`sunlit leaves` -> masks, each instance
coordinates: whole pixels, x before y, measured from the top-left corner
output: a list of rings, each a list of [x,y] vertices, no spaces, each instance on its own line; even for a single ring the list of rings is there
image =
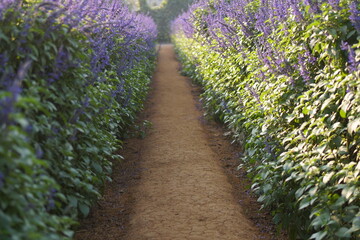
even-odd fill
[[[261,1],[255,1],[247,5],[241,0],[210,2],[203,0],[193,14],[183,15],[193,28],[194,34],[188,34],[187,26],[182,33],[177,27],[173,38],[176,44],[180,57],[184,63],[183,71],[204,86],[204,91],[202,99],[209,113],[225,123],[236,140],[243,144],[245,165],[254,182],[254,189],[260,195],[259,199],[264,205],[273,209],[276,222],[288,229],[291,237],[305,239],[346,239],[359,237],[360,231],[356,226],[359,213],[360,186],[359,181],[360,140],[359,123],[360,110],[359,79],[360,44],[358,33],[350,16],[349,5],[352,1],[325,1],[321,5],[314,1],[292,5],[294,1],[268,1],[263,6]],[[293,9],[282,16],[276,15],[285,2]],[[236,33],[228,34],[225,27],[236,29]],[[247,11],[247,7],[251,7],[251,15]]]

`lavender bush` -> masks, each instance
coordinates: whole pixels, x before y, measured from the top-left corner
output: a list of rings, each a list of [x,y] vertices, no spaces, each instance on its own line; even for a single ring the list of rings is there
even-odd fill
[[[360,9],[358,1],[340,0],[314,0],[304,1],[282,0],[278,1],[268,0],[251,1],[241,0],[200,0],[172,23],[173,39],[180,57],[183,62],[184,72],[204,86],[203,100],[209,112],[216,118],[225,122],[235,139],[244,145],[245,151],[241,168],[245,166],[254,182],[253,188],[259,195],[259,201],[272,210],[275,222],[287,229],[292,238],[311,239],[360,239],[360,191],[359,178],[360,168],[359,157],[360,125],[359,64],[360,60],[359,39]]]
[[[0,200],[0,239],[70,239],[74,233],[71,229],[78,216],[86,216],[89,212],[90,206],[99,196],[104,182],[109,179],[111,168],[111,160],[121,158],[115,151],[121,143],[120,139],[134,120],[136,112],[140,110],[148,88],[149,78],[153,68],[155,50],[156,26],[149,17],[131,12],[120,2],[87,0],[77,1],[65,0],[43,1],[0,0],[0,7]]]

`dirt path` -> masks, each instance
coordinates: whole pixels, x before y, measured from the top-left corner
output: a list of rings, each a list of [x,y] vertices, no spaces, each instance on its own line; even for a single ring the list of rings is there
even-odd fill
[[[208,145],[207,138],[199,121],[200,113],[196,108],[188,85],[177,72],[178,66],[171,44],[161,46],[157,71],[154,77],[158,84],[153,107],[154,113],[151,117],[154,129],[148,137],[142,151],[144,159],[142,167],[147,170],[143,172],[142,180],[137,188],[134,196],[137,201],[135,205],[135,213],[130,222],[131,226],[126,239],[252,239],[256,234],[250,223],[241,213],[242,211],[232,195],[232,188],[222,170],[216,155]]]
[[[150,105],[146,111],[150,114],[146,117],[154,124],[144,140],[135,140],[131,154],[124,157],[136,157],[137,167],[142,172],[134,172],[129,175],[137,182],[124,193],[124,179],[115,179],[115,186],[105,191],[105,198],[93,215],[94,220],[85,220],[77,235],[76,239],[124,239],[128,240],[147,239],[159,240],[214,239],[273,239],[269,234],[255,226],[257,220],[251,221],[248,216],[257,214],[256,210],[250,213],[239,204],[239,200],[234,193],[234,188],[223,168],[217,150],[209,139],[207,131],[201,122],[201,113],[196,107],[196,103],[191,94],[191,87],[178,72],[179,64],[176,60],[172,45],[162,45],[160,49],[157,69],[154,76],[153,91]],[[126,204],[133,207],[126,215],[128,224],[116,220],[117,215],[124,215]],[[125,201],[119,198],[125,194],[130,194]],[[127,230],[121,230],[122,224],[127,225]]]

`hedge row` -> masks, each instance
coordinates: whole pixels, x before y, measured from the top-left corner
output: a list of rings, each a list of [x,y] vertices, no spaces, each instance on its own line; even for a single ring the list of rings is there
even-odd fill
[[[291,0],[211,0],[198,2],[173,22],[173,40],[183,64],[183,71],[204,86],[202,98],[209,113],[225,123],[237,141],[242,142],[245,149],[242,161],[254,183],[252,187],[259,195],[259,201],[272,210],[275,222],[287,229],[292,238],[311,239],[360,239],[360,103],[360,9],[358,1],[350,0],[295,1]]]
[[[147,91],[154,62],[154,41],[156,37],[156,28],[154,23],[149,17],[131,12],[120,2],[110,1],[83,0],[79,1],[8,0],[0,2],[0,200],[0,240],[13,239],[71,239],[73,234],[72,228],[78,216],[86,216],[89,212],[90,206],[100,195],[104,182],[108,180],[111,172],[111,160],[122,158],[115,152],[121,144],[120,139],[134,119],[136,112],[140,110]]]

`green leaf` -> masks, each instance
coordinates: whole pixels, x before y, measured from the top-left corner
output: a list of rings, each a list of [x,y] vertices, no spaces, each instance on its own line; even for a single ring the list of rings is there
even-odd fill
[[[303,114],[308,115],[310,111],[307,107],[304,107],[302,111]]]
[[[316,186],[312,188],[309,190],[309,195],[312,197],[317,193],[318,189],[318,187]]]
[[[315,233],[311,235],[310,239],[321,240],[327,235],[327,232],[325,231],[322,231]]]
[[[352,226],[350,230],[353,232],[359,231],[360,229],[360,216],[358,216],[354,218],[352,222]]]
[[[322,105],[321,110],[322,112],[326,107],[327,109],[327,107],[330,103],[330,102],[333,100],[329,98],[327,99],[326,99]]]
[[[78,201],[77,197],[73,196],[67,196],[67,200],[68,199],[71,206],[73,207],[77,207],[78,203]]]
[[[341,227],[336,233],[335,235],[341,238],[347,238],[351,237],[351,233],[350,233],[348,228],[344,227]]]
[[[329,172],[331,173],[327,173],[323,178],[323,183],[326,184],[330,181],[331,177],[336,173],[334,172]]]
[[[89,214],[90,210],[89,206],[83,203],[80,203],[79,206],[79,208],[81,212],[85,217]]]
[[[342,118],[346,118],[347,114],[346,113],[343,109],[340,109],[339,113]]]
[[[68,237],[71,238],[73,237],[74,233],[74,231],[70,230],[66,230],[62,232],[64,233],[63,234]]]
[[[305,197],[307,198],[302,199],[299,205],[299,210],[303,209],[307,207],[311,204],[311,198],[309,197]]]
[[[96,162],[92,162],[92,164],[91,164],[98,173],[102,173],[103,171],[103,167],[102,169],[101,165]]]
[[[344,198],[349,199],[352,194],[353,196],[353,192],[354,193],[356,189],[355,186],[351,186],[351,187],[346,186],[342,191],[341,193]]]
[[[2,39],[6,41],[8,43],[10,43],[10,41],[8,37],[1,31],[1,28],[0,30],[0,39]]]
[[[331,140],[330,143],[330,144],[333,149],[335,148],[339,148],[341,146],[341,142],[342,140],[341,136],[337,136]]]
[[[303,188],[298,188],[298,189],[295,193],[296,198],[300,198],[304,192],[305,188],[306,187],[301,187]]]
[[[334,204],[331,205],[332,210],[333,209],[337,209],[342,208],[345,203],[346,203],[346,199],[343,197],[339,197]]]
[[[358,129],[360,125],[360,118],[356,118],[356,119],[349,121],[347,128],[347,129],[349,133],[349,134],[353,134],[353,133],[357,132]]]

